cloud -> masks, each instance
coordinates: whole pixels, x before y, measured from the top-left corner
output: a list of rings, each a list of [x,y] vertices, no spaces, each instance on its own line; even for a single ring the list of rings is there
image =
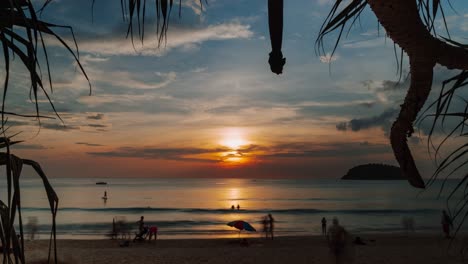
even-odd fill
[[[365,40],[351,41],[349,41],[343,44],[344,49],[345,48],[358,49],[366,49],[385,46],[385,37],[377,37],[377,38]]]
[[[171,83],[176,80],[177,74],[171,71],[166,73],[160,72],[155,72],[143,77],[146,77],[146,79],[138,78],[139,74],[126,71],[103,71],[93,68],[88,67],[88,71],[92,72],[91,79],[94,82],[102,82],[112,86],[124,87],[128,88],[137,89],[159,89],[165,87]]]
[[[86,126],[90,127],[99,128],[107,128],[108,126],[107,125],[99,124],[89,124]]]
[[[391,147],[387,144],[372,144],[368,142],[346,142],[324,143],[302,142],[297,142],[293,143],[285,143],[276,145],[270,148],[268,152],[273,154],[267,154],[263,157],[286,158],[322,158],[327,157],[329,158],[357,156],[365,156],[375,154],[384,154],[391,153]]]
[[[207,41],[216,41],[234,39],[246,39],[252,37],[254,33],[251,30],[249,25],[241,24],[237,22],[230,22],[215,25],[211,25],[204,28],[196,28],[182,27],[175,25],[168,31],[167,38],[167,44],[159,48],[157,37],[148,33],[145,37],[144,45],[135,40],[133,46],[131,40],[121,37],[121,34],[109,36],[105,38],[95,36],[79,42],[81,52],[102,55],[127,55],[134,56],[138,55],[157,56],[161,56],[175,48],[184,48],[191,47]]]
[[[334,0],[317,0],[317,3],[321,6],[326,5],[330,5],[336,1]]]
[[[410,78],[408,78],[403,81],[397,81],[385,80],[381,81],[367,80],[362,82],[364,86],[371,90],[387,92],[396,91],[405,91],[409,86],[409,82]],[[402,75],[406,75],[405,73]]]
[[[106,146],[104,145],[92,143],[80,142],[79,142],[74,143],[78,145],[83,145],[93,147],[97,147]]]
[[[38,144],[24,144],[20,143],[12,146],[13,149],[22,149],[33,150],[37,150],[48,149],[48,147]]]
[[[114,150],[105,152],[87,152],[87,154],[95,156],[104,157],[109,157],[114,158],[116,157],[152,159],[160,159],[180,161],[193,161],[214,162],[218,162],[218,159],[198,158],[188,157],[188,156],[208,154],[212,154],[216,153],[230,151],[226,148],[215,148],[211,149],[197,148],[169,148],[147,147],[121,147]]]
[[[255,145],[257,144],[246,145],[234,151],[231,149],[223,147],[213,148],[169,148],[147,147],[121,147],[110,151],[100,152],[87,152],[87,154],[98,157],[121,158],[161,159],[165,160],[184,161],[217,162],[221,162],[226,158],[231,156],[236,157],[247,156],[258,159],[295,158],[307,158],[340,157],[357,156],[373,154],[383,154],[390,153],[390,147],[386,144],[376,144],[357,142],[351,143],[347,142],[339,143],[293,142],[295,143],[279,143],[269,146]],[[226,153],[222,157],[215,154]]]
[[[400,91],[408,88],[407,84],[409,84],[409,82],[407,81],[403,82],[399,82],[387,80],[384,80],[382,83],[381,90],[384,91]],[[409,78],[408,79],[409,81]]]
[[[42,128],[54,130],[67,131],[75,130],[79,130],[79,128],[78,126],[74,126],[58,124],[54,124],[42,123],[41,126]]]
[[[349,129],[353,131],[359,131],[363,129],[367,129],[375,127],[382,127],[382,129],[386,131],[392,122],[396,117],[398,110],[392,108],[386,110],[378,116],[369,117],[365,118],[359,118],[353,119],[348,122],[341,122],[336,125],[336,129],[341,131],[345,131]]]
[[[203,2],[198,0],[187,0],[182,2],[182,6],[185,7],[192,9],[193,12],[198,15],[201,15],[202,9],[203,6],[203,9],[206,8],[206,5],[201,6]]]
[[[328,63],[338,60],[340,56],[338,54],[334,54],[333,56],[329,53],[328,53],[325,55],[320,56],[320,61],[323,63]]]
[[[80,62],[83,67],[87,66],[90,63],[94,63],[105,62],[109,60],[109,58],[99,57],[93,56],[88,54],[80,57]]]
[[[100,113],[96,113],[98,114],[92,115],[87,116],[87,119],[96,120],[100,120],[104,119],[104,114]]]

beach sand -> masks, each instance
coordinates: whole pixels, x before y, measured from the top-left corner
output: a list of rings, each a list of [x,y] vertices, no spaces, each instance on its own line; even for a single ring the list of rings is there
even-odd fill
[[[142,242],[132,243],[126,248],[119,247],[119,240],[58,240],[58,257],[65,263],[98,263],[102,264],[133,263],[158,263],[162,264],[175,263],[201,263],[240,264],[283,263],[287,264],[304,263],[332,263],[328,248],[324,237],[314,236],[306,236],[302,237],[279,237],[272,241],[258,238],[249,238],[249,247],[241,247],[238,239],[177,239],[159,240],[155,243]],[[390,235],[359,235],[369,244],[354,247],[355,255],[353,263],[368,264],[400,264],[411,263],[438,264],[464,263],[459,252],[460,236],[453,247],[447,248],[449,241],[437,235],[413,235],[408,237],[401,234]],[[48,243],[45,239],[36,241],[27,241],[25,245],[28,263],[34,260],[46,259]]]

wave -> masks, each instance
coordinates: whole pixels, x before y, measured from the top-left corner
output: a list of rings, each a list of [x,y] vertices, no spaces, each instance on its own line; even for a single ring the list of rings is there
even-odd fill
[[[275,214],[291,214],[295,215],[304,214],[374,214],[380,215],[395,214],[413,214],[438,213],[439,209],[357,209],[331,210],[326,210],[306,208],[284,209],[243,209],[239,210],[225,209],[190,208],[163,208],[141,207],[124,207],[102,208],[89,208],[67,207],[59,208],[59,212],[78,212],[113,213],[134,214],[155,213],[159,212],[174,213],[210,214],[266,214],[270,213]],[[50,211],[50,208],[24,207],[23,210],[28,211]]]

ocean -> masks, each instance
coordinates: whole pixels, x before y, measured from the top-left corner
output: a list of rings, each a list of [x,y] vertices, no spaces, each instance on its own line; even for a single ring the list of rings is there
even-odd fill
[[[159,226],[159,237],[168,239],[173,238],[210,238],[239,236],[238,230],[226,225],[230,221],[243,220],[252,224],[259,232],[254,233],[242,232],[241,236],[260,236],[262,228],[261,218],[270,213],[275,218],[275,234],[279,236],[318,235],[321,231],[321,220],[324,216],[330,225],[333,217],[337,217],[342,225],[352,233],[376,233],[403,232],[401,221],[404,216],[413,218],[416,232],[440,232],[441,211],[446,206],[444,197],[438,197],[440,182],[424,191],[413,188],[405,181],[345,181],[325,179],[146,179],[139,178],[125,179],[118,178],[90,179],[54,178],[50,180],[60,199],[57,220],[57,233],[59,238],[85,239],[108,238],[107,234],[111,232],[113,219],[125,220],[132,229],[132,235],[137,229],[136,221],[144,215],[146,224]],[[40,180],[35,178],[23,178],[21,182],[22,192],[23,221],[27,224],[29,216],[38,218],[39,234],[41,239],[46,239],[51,226],[51,215],[44,189]],[[0,189],[5,191],[5,182],[0,181]],[[106,181],[108,185],[95,185],[99,181]],[[107,200],[102,199],[105,191],[107,195]],[[240,210],[230,208],[239,205]],[[452,187],[457,182],[448,182]],[[2,192],[2,200],[6,192]]]

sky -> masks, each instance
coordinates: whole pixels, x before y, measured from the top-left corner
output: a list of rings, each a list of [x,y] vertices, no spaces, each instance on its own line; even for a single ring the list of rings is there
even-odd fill
[[[282,76],[271,73],[267,61],[270,48],[268,29],[267,1],[237,0],[211,0],[201,9],[197,0],[184,0],[180,19],[177,10],[172,11],[166,43],[158,47],[153,6],[148,2],[144,42],[126,37],[128,23],[123,21],[120,4],[110,0],[96,1],[93,9],[90,1],[59,0],[51,2],[40,18],[55,24],[72,26],[79,49],[80,61],[90,79],[93,91],[89,96],[89,85],[70,53],[51,37],[45,37],[53,85],[52,102],[63,121],[43,118],[40,125],[36,119],[9,117],[10,135],[20,132],[14,139],[25,141],[13,147],[14,154],[39,161],[48,177],[143,177],[340,178],[353,166],[369,163],[396,164],[388,139],[389,128],[397,115],[409,84],[405,78],[399,82],[393,44],[368,8],[359,22],[340,43],[334,56],[329,56],[337,35],[330,35],[325,41],[325,54],[316,54],[315,43],[320,27],[332,5],[332,0],[305,0],[285,1],[283,53],[287,60]],[[34,113],[34,105],[29,98],[29,81],[24,66],[15,61],[11,71],[11,88],[8,92],[6,110],[26,114]],[[429,126],[426,121],[408,142],[424,177],[429,177],[435,166],[427,147],[427,133]],[[456,12],[446,7],[447,22],[453,39],[462,40],[468,30],[468,4],[463,1],[452,1]],[[435,71],[433,92],[430,101],[434,99],[442,81],[456,73],[438,66]],[[55,117],[44,95],[39,94],[41,114]],[[74,49],[73,39],[69,30],[57,28],[56,32]],[[436,28],[444,37],[443,24],[438,18]],[[409,71],[406,59],[403,64],[403,76]],[[459,139],[448,143],[448,147],[461,143]],[[440,140],[444,134],[436,132],[435,139]],[[463,102],[453,103],[463,107]]]

